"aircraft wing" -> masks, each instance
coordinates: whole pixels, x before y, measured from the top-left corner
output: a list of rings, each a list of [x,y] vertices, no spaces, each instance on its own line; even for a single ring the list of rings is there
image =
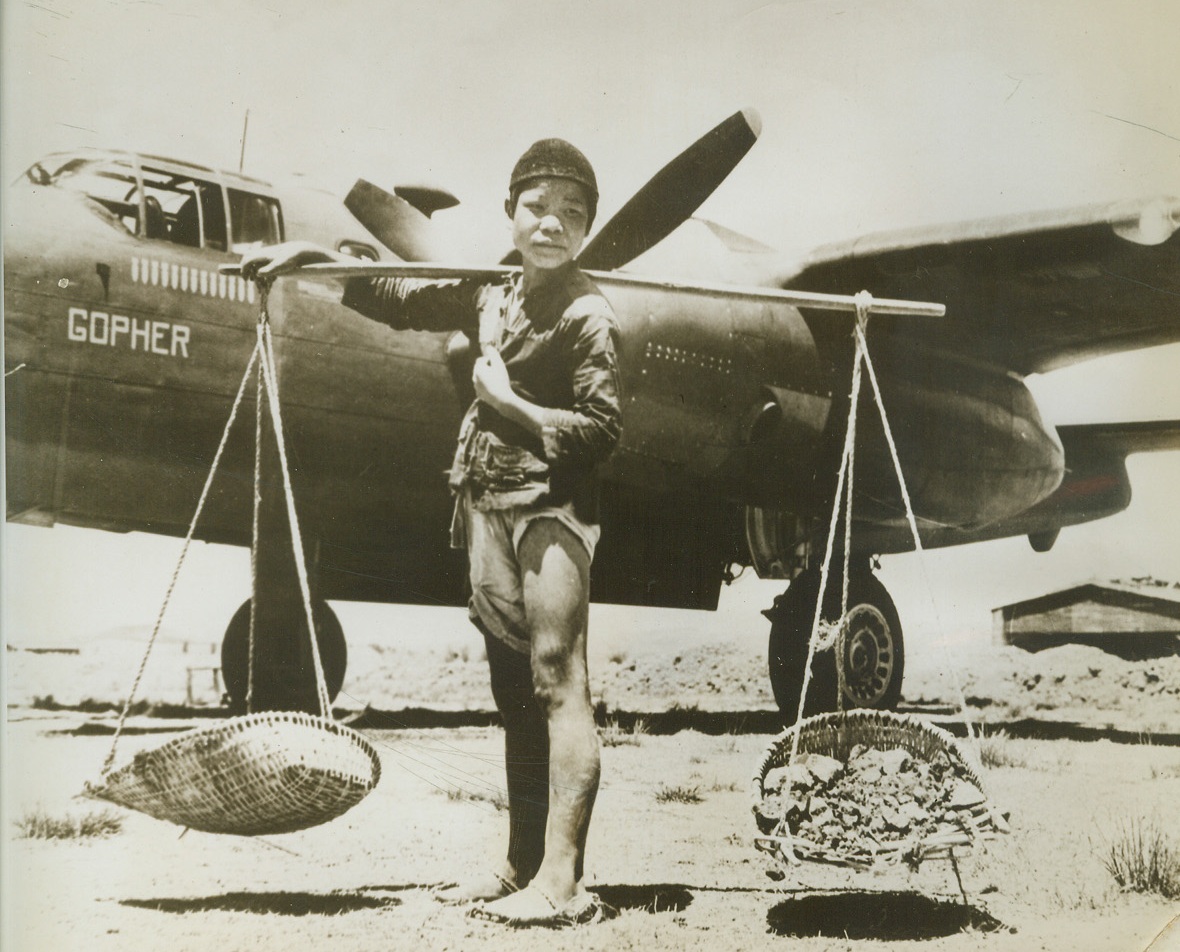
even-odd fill
[[[1086,424],[1071,424],[1058,427],[1058,432],[1065,446],[1069,460],[1103,454],[1124,459],[1130,454],[1180,450],[1180,421],[1166,421],[1162,420],[1120,423]]]
[[[945,302],[947,320],[914,329],[938,348],[968,354],[1025,374],[1042,372],[1094,356],[1180,340],[1180,198],[1170,197],[1138,202],[1086,207],[876,235],[816,249],[800,267],[778,278],[783,288],[849,293],[863,288],[880,296]],[[909,332],[904,318],[896,329]]]

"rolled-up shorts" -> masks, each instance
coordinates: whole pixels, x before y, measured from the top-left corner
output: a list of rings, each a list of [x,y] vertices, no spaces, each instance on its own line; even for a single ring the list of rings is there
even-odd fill
[[[473,620],[478,620],[493,635],[513,650],[529,654],[530,640],[523,596],[522,573],[517,555],[520,542],[527,528],[538,519],[555,519],[566,527],[584,547],[592,562],[601,527],[581,521],[574,512],[572,505],[557,506],[529,505],[487,510],[473,509],[468,495],[464,492],[457,501],[451,543],[466,546],[469,558],[469,573],[472,591],[469,607]]]

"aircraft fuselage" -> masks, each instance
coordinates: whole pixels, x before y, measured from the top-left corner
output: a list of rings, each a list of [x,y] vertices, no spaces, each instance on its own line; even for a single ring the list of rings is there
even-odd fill
[[[10,206],[5,261],[8,518],[181,535],[185,534],[255,342],[259,302],[255,286],[217,270],[239,258],[232,248],[187,245],[123,231],[84,196],[48,186],[26,187]],[[661,286],[608,274],[594,276],[620,318],[625,438],[605,472],[603,549],[595,567],[597,599],[712,608],[727,563],[744,560],[739,528],[745,507],[787,511],[812,521],[830,505],[847,412],[847,318],[808,313],[758,295]],[[445,476],[470,387],[452,334],[391,331],[340,306],[340,282],[293,274],[277,283],[270,299],[283,415],[301,521],[318,548],[323,597],[457,603],[462,597],[462,561],[446,544],[450,502]],[[1010,518],[1048,496],[1062,479],[1062,452],[1021,380],[1003,369],[921,351],[911,336],[885,329],[876,363],[917,514],[930,526],[975,526]],[[249,385],[196,538],[248,545],[251,531],[254,389]],[[877,528],[876,551],[907,548],[892,465],[872,413],[867,412],[858,463],[857,518]]]

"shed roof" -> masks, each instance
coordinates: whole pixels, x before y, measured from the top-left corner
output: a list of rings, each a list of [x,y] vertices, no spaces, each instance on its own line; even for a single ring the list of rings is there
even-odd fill
[[[1084,601],[1095,601],[1115,606],[1148,611],[1180,619],[1180,583],[1144,576],[1127,579],[1091,580],[1070,587],[1001,606],[993,610],[1009,617],[1048,611]]]

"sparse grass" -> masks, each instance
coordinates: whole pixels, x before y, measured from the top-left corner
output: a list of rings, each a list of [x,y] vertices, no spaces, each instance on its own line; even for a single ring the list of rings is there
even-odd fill
[[[616,651],[611,654],[608,659],[611,664],[620,665],[624,664],[628,658],[626,651]]]
[[[1069,888],[1054,886],[1048,894],[1048,899],[1052,908],[1065,912],[1072,913],[1080,911],[1093,911],[1103,909],[1109,897],[1091,895],[1084,887],[1073,883]]]
[[[629,729],[620,725],[616,717],[610,717],[599,732],[601,741],[604,747],[629,746],[638,746],[649,731],[646,721],[641,718],[637,718]]]
[[[1150,769],[1151,780],[1172,779],[1180,779],[1180,764],[1175,763],[1166,765],[1152,765]]]
[[[468,663],[470,659],[470,649],[465,645],[460,648],[448,647],[444,654],[444,663],[449,664],[456,662]]]
[[[1022,720],[1028,717],[1029,709],[1027,705],[1023,703],[1004,703],[1007,718],[1014,721]]]
[[[986,768],[1012,767],[1022,768],[1027,766],[1027,759],[1014,750],[1012,738],[1005,731],[999,731],[980,739],[980,757],[982,765]]]
[[[496,811],[501,812],[507,811],[509,806],[506,792],[497,789],[489,792],[458,787],[452,787],[445,790],[448,800],[463,802],[490,804]]]
[[[980,762],[985,769],[1004,768],[1027,769],[1058,774],[1072,766],[1072,759],[1066,750],[1042,746],[1037,748],[1035,756],[1030,758],[1027,747],[1023,747],[1021,741],[1013,737],[1003,730],[980,737],[979,744]]]
[[[690,704],[682,704],[676,701],[669,709],[668,713],[671,714],[695,715],[699,713],[700,709],[698,705],[694,703]]]
[[[675,702],[667,711],[665,715],[661,720],[661,725],[666,725],[668,730],[672,732],[695,729],[699,727],[700,708],[695,704],[683,705]]]
[[[1039,756],[1029,764],[1030,769],[1051,773],[1062,773],[1073,767],[1073,759],[1070,755],[1067,748],[1054,748],[1046,752],[1042,750]]]
[[[1107,870],[1122,889],[1142,893],[1154,893],[1169,899],[1180,898],[1180,847],[1156,822],[1139,820],[1128,822],[1109,845],[1103,861]]]
[[[79,814],[52,816],[41,808],[35,808],[13,822],[20,838],[69,840],[111,836],[122,832],[123,817],[111,810],[94,810]]]
[[[693,804],[703,802],[700,785],[668,785],[662,784],[655,790],[655,800],[660,803],[672,803]]]

